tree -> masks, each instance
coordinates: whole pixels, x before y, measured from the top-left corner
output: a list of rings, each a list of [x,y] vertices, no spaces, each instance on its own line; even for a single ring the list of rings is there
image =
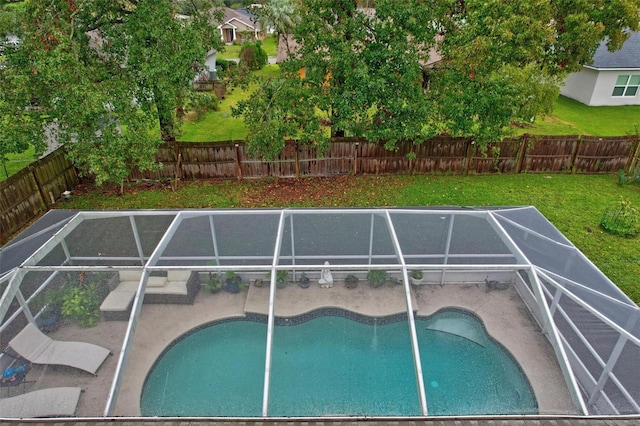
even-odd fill
[[[299,22],[300,18],[296,11],[294,3],[290,0],[272,0],[266,4],[252,10],[258,15],[258,21],[263,29],[272,28],[277,40],[282,35],[291,34],[297,23]]]
[[[618,48],[625,39],[625,29],[637,29],[640,0],[580,1],[579,7],[572,1],[439,0],[434,2],[381,0],[375,1],[375,13],[357,7],[358,2],[350,0],[306,0],[295,3],[301,20],[293,32],[299,48],[282,66],[284,80],[299,79],[297,71],[304,68],[304,83],[287,85],[300,89],[287,92],[293,99],[273,98],[267,103],[254,97],[237,112],[263,119],[248,126],[251,135],[258,126],[271,126],[285,104],[305,96],[313,100],[317,120],[328,120],[332,136],[347,135],[364,136],[371,140],[384,142],[388,149],[393,149],[398,141],[405,139],[420,143],[437,132],[473,137],[480,146],[498,140],[509,132],[510,124],[515,121],[528,121],[549,109],[558,93],[558,86],[565,76],[589,61],[602,38],[609,37],[610,48]],[[275,156],[279,146],[271,136],[263,139],[252,136],[249,148]],[[310,120],[302,120],[286,137],[295,138],[297,132],[305,132]],[[442,59],[432,68],[425,67],[436,50]],[[326,136],[316,143],[325,147],[328,140]],[[268,110],[260,115],[260,107]]]
[[[190,17],[176,17],[177,5],[168,0],[132,0],[115,2],[104,0],[76,1],[68,0],[53,2],[27,2],[19,18],[20,24],[14,32],[22,44],[5,55],[5,68],[0,70],[0,134],[22,143],[29,142],[41,148],[48,132],[65,145],[71,158],[79,169],[95,176],[97,184],[107,181],[120,182],[136,167],[142,170],[154,167],[158,144],[174,141],[181,123],[176,114],[188,100],[192,90],[192,82],[208,50],[220,43],[219,35],[211,23],[211,2],[201,0],[191,3]],[[2,34],[12,31],[5,27]]]
[[[254,151],[268,152],[273,156],[277,155],[279,143],[269,146],[273,139],[257,139],[254,130],[257,126],[273,127],[281,112],[286,110],[288,104],[306,105],[305,120],[292,121],[298,126],[285,136],[297,139],[298,133],[306,135],[317,134],[318,123],[327,122],[331,127],[331,135],[322,132],[314,142],[321,149],[326,148],[330,136],[352,135],[363,136],[375,140],[384,140],[390,149],[400,139],[412,137],[426,138],[434,134],[434,129],[425,123],[431,107],[425,101],[420,83],[422,72],[419,64],[427,59],[428,49],[434,42],[436,30],[430,22],[430,9],[425,6],[417,7],[420,1],[409,1],[402,5],[387,1],[387,8],[380,8],[381,1],[374,17],[357,8],[355,2],[336,0],[331,1],[311,0],[299,4],[301,21],[295,28],[294,36],[300,47],[281,67],[283,75],[278,82],[269,81],[265,84],[299,89],[281,92],[293,98],[275,98],[265,105],[255,96],[237,111],[247,116],[262,117],[263,123],[249,124],[251,138],[248,142],[250,149],[259,144]],[[304,68],[304,80],[297,72]],[[264,114],[259,113],[261,108],[269,108]]]
[[[441,2],[437,11],[437,24],[442,36],[437,46],[443,57],[442,65],[433,69],[431,90],[427,94],[427,98],[437,109],[436,119],[443,123],[443,130],[455,136],[473,136],[480,145],[499,140],[508,133],[512,122],[531,121],[538,115],[549,111],[558,93],[558,88],[568,73],[579,70],[582,64],[589,64],[601,40],[608,36],[610,49],[618,49],[626,37],[625,29],[638,29],[638,15],[640,4],[639,0],[587,1],[550,1],[542,0],[511,2],[496,0],[462,0],[454,2]]]

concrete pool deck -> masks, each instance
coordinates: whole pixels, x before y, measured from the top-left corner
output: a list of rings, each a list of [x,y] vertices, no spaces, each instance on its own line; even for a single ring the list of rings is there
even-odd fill
[[[469,310],[481,318],[490,334],[511,352],[523,369],[531,383],[537,398],[540,414],[576,414],[575,410],[551,346],[542,334],[514,289],[487,291],[484,285],[447,285],[443,286],[422,286],[412,292],[412,305],[419,315],[430,315],[445,307],[457,307]],[[269,288],[250,287],[248,292],[233,294],[222,292],[214,295],[206,292],[199,293],[193,305],[143,305],[125,375],[114,414],[118,416],[140,416],[140,397],[145,378],[157,358],[172,341],[195,327],[223,318],[242,317],[247,313],[268,314]],[[340,307],[371,316],[385,316],[406,312],[406,300],[403,287],[387,285],[379,289],[373,289],[362,281],[356,290],[346,289],[342,283],[338,283],[332,288],[320,288],[315,282],[309,289],[302,289],[293,284],[276,292],[275,311],[277,316],[294,316],[323,307]]]
[[[542,334],[514,288],[488,291],[484,285],[428,285],[412,288],[411,301],[414,310],[421,316],[427,316],[447,307],[462,308],[474,313],[482,320],[490,335],[508,349],[520,365],[530,381],[538,402],[540,414],[569,415],[577,414],[550,344]],[[250,287],[248,291],[235,294],[224,292],[213,294],[202,290],[192,305],[164,304],[146,304],[142,307],[114,415],[125,417],[140,417],[140,400],[145,378],[156,360],[171,342],[196,327],[225,318],[244,317],[246,313],[268,314],[269,287]],[[123,321],[101,321],[96,327],[87,330],[68,325],[50,336],[56,339],[89,341],[110,348],[114,353],[99,370],[97,377],[86,374],[71,373],[68,368],[35,367],[29,378],[36,381],[37,388],[56,386],[79,386],[85,390],[81,396],[76,415],[80,417],[102,416],[114,374],[127,324]],[[380,317],[406,312],[406,297],[402,286],[388,284],[378,289],[371,288],[365,281],[361,281],[357,289],[347,289],[338,281],[333,288],[321,288],[315,282],[307,290],[292,284],[276,291],[275,312],[278,316],[295,316],[324,307],[339,307],[367,315]]]

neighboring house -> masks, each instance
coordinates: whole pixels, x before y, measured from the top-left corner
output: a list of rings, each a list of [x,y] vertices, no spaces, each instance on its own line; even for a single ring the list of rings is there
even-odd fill
[[[593,58],[593,63],[589,65],[584,65],[581,71],[571,74],[567,78],[564,85],[561,89],[561,94],[587,105],[596,106],[640,105],[640,32],[633,32],[619,51],[612,52],[608,51],[606,45],[606,40],[600,44]]]
[[[204,72],[208,79],[209,80],[217,80],[216,57],[217,52],[214,48],[208,52],[204,67],[205,68]]]
[[[256,16],[252,14],[245,9],[234,10],[230,8],[225,8],[225,15],[222,22],[218,26],[222,39],[225,43],[230,44],[237,41],[241,43],[249,41],[254,41],[263,38],[262,34],[262,30],[260,26],[257,22]]]

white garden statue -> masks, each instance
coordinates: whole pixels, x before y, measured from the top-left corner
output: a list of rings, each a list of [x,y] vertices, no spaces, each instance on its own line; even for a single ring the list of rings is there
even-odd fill
[[[330,265],[328,261],[325,261],[324,264],[325,267],[321,270],[319,282],[321,288],[329,288],[333,287],[333,280],[332,275],[329,269],[329,265]]]

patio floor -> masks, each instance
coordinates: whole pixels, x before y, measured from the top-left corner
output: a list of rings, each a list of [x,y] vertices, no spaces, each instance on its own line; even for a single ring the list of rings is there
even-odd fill
[[[538,402],[540,414],[576,414],[552,349],[513,287],[506,290],[487,290],[486,285],[426,285],[412,290],[412,305],[419,315],[428,316],[445,307],[457,307],[471,311],[481,318],[491,336],[507,348],[519,363],[532,385]],[[133,417],[140,416],[140,399],[145,378],[157,358],[172,341],[195,327],[223,318],[242,317],[247,313],[268,314],[269,287],[250,287],[248,291],[235,294],[224,292],[213,294],[203,291],[198,294],[193,305],[162,304],[156,305],[146,304],[142,307],[127,366],[115,409],[114,416]],[[102,322],[90,331],[67,325],[51,335],[54,339],[91,341],[111,349],[114,353],[98,371],[97,377],[84,373],[78,373],[64,367],[34,367],[29,379],[35,381],[37,388],[56,386],[78,386],[84,389],[76,414],[81,417],[102,416],[114,374],[127,323],[123,321]],[[294,316],[323,307],[339,307],[371,316],[385,316],[406,312],[406,301],[403,286],[389,285],[374,290],[362,281],[357,289],[348,290],[338,281],[333,288],[320,288],[316,282],[305,290],[293,284],[276,292],[275,313],[279,316]]]
[[[514,289],[488,291],[484,285],[448,285],[443,287],[437,286],[423,286],[412,293],[412,305],[419,315],[430,315],[445,307],[460,307],[473,312],[481,318],[490,334],[510,351],[520,364],[532,384],[539,406],[540,414],[576,414],[551,346],[542,334]],[[268,314],[269,288],[250,287],[248,292],[233,294],[222,292],[214,295],[206,292],[200,292],[193,305],[143,305],[125,377],[118,399],[115,416],[139,416],[141,391],[146,375],[159,355],[176,338],[195,327],[216,320],[229,317],[243,317],[245,312]],[[275,312],[277,316],[294,316],[323,307],[340,307],[371,316],[384,316],[406,312],[406,302],[403,286],[388,286],[378,289],[372,289],[363,283],[355,290],[346,289],[342,283],[338,283],[332,288],[320,288],[316,283],[306,290],[292,284],[276,293]]]

